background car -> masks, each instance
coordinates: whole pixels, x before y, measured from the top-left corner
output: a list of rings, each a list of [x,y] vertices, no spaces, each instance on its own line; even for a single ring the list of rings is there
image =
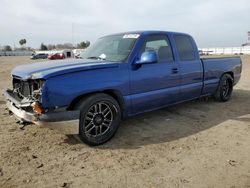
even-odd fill
[[[33,55],[29,58],[34,59],[47,59],[48,58],[48,54],[40,53],[38,54],[31,54]]]
[[[65,55],[62,53],[56,53],[54,54],[50,54],[48,57],[48,59],[52,60],[59,59],[65,59]]]

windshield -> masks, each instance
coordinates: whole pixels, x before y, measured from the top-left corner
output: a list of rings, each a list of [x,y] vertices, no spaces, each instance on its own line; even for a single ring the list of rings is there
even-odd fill
[[[80,57],[84,59],[95,59],[113,61],[122,61],[126,60],[132,50],[135,43],[135,42],[139,36],[138,34],[125,34],[121,35],[116,35],[103,37],[99,39],[92,45],[83,52],[81,53]]]

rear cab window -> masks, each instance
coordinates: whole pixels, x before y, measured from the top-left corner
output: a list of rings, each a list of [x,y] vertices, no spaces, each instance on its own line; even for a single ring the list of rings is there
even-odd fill
[[[179,35],[174,35],[174,38],[178,54],[181,61],[189,61],[196,60],[195,51],[194,47],[193,46],[192,40],[188,35],[184,35],[178,34]]]
[[[150,51],[152,50],[156,52],[158,56],[158,61],[161,62],[173,62],[174,59],[173,58],[172,48],[171,48],[169,40],[167,36],[163,35],[150,35],[152,36],[147,36],[145,39],[144,45],[142,46],[141,53],[142,54],[143,52]]]

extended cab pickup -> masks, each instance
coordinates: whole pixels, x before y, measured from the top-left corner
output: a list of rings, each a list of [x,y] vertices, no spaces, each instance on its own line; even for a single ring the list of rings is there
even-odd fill
[[[9,110],[13,112],[20,120],[29,122],[48,121],[60,121],[74,119],[79,119],[79,135],[84,142],[90,145],[102,144],[112,138],[116,131],[122,118],[129,117],[134,115],[205,96],[212,96],[219,101],[225,101],[229,100],[234,86],[240,79],[242,68],[240,57],[224,58],[210,58],[200,59],[197,47],[191,35],[181,33],[158,31],[144,31],[138,32],[121,33],[102,37],[81,55],[81,59],[72,59],[44,62],[18,66],[12,71],[13,87],[4,92]]]

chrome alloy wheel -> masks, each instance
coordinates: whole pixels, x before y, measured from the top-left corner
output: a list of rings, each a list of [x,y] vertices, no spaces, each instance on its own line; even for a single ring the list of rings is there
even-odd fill
[[[85,128],[85,134],[89,136],[96,137],[104,134],[109,130],[113,120],[114,116],[112,111],[108,104],[107,104],[103,102],[98,102],[90,107],[87,112],[84,118]]]
[[[228,79],[226,79],[223,84],[222,87],[222,93],[223,97],[227,97],[230,92],[230,84]]]

